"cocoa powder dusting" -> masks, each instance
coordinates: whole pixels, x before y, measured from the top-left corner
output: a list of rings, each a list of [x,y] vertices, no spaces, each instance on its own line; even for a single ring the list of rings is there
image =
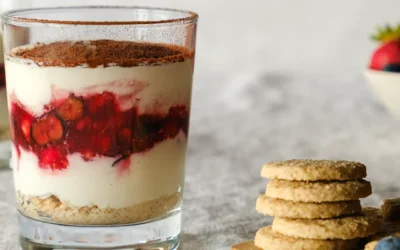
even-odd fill
[[[123,67],[129,67],[141,65],[156,65],[175,62],[180,62],[193,57],[194,53],[183,47],[175,45],[170,45],[143,43],[124,41],[102,40],[95,40],[93,41],[63,42],[58,42],[47,44],[40,44],[28,49],[20,49],[12,52],[10,56],[31,60],[41,66],[53,66],[72,67],[86,65],[89,67],[95,67],[102,66],[106,67],[115,65]]]

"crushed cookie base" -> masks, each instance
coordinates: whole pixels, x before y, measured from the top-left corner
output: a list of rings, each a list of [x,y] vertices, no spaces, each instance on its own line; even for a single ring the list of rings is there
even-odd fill
[[[17,203],[19,211],[23,214],[34,219],[56,223],[80,225],[101,225],[124,224],[128,224],[141,222],[158,218],[162,216],[180,205],[181,201],[181,193],[177,193],[170,195],[166,195],[153,200],[147,201],[124,208],[99,208],[96,206],[88,206],[80,207],[72,206],[62,202],[55,195],[44,199],[38,197],[26,196],[17,191]]]

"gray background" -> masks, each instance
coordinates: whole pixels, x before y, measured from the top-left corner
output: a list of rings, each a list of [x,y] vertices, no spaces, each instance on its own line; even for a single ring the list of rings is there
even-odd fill
[[[266,182],[258,176],[263,162],[292,158],[326,158],[359,160],[368,165],[368,178],[373,184],[375,194],[364,200],[364,204],[379,206],[384,197],[399,196],[400,156],[400,123],[388,114],[368,88],[362,74],[374,45],[367,37],[377,24],[400,21],[400,0],[346,0],[328,1],[258,0],[236,1],[232,0],[174,1],[115,1],[94,1],[99,4],[128,4],[158,6],[189,9],[200,13],[190,144],[185,195],[183,237],[183,249],[228,249],[231,244],[252,238],[258,228],[270,223],[270,218],[258,215],[254,208],[257,196],[264,191]],[[17,230],[14,217],[12,179],[10,171],[0,171],[0,249],[16,249]],[[33,1],[39,5],[45,6],[47,1]],[[67,1],[78,5],[81,1]]]

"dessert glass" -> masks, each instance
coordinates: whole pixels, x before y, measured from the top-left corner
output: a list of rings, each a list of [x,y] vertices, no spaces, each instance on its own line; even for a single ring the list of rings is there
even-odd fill
[[[194,62],[197,15],[191,12],[166,9],[134,7],[90,6],[17,10],[3,14],[6,76],[12,140],[12,159],[22,246],[35,245],[45,248],[103,248],[126,247],[130,249],[174,249],[178,246],[181,227],[181,209]],[[27,40],[17,39],[29,33]]]

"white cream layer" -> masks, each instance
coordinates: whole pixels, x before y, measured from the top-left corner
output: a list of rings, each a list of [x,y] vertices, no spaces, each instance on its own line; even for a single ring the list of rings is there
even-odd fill
[[[190,105],[193,65],[192,60],[187,60],[183,62],[166,64],[155,66],[119,67],[96,68],[78,67],[71,68],[59,67],[41,67],[34,64],[29,64],[25,61],[18,59],[7,57],[5,64],[8,95],[14,94],[19,101],[34,114],[41,115],[44,110],[44,106],[52,100],[54,93],[56,98],[62,97],[69,93],[74,93],[78,95],[84,95],[90,93],[101,93],[105,90],[113,92],[117,94],[130,94],[135,92],[136,94],[132,100],[141,100],[137,103],[125,103],[124,107],[129,108],[133,105],[138,105],[139,112],[166,111],[172,106],[177,104]]]
[[[184,172],[186,149],[186,137],[181,131],[177,137],[157,144],[148,152],[130,155],[131,164],[129,170],[122,172],[116,167],[111,166],[115,159],[107,157],[98,157],[88,162],[84,161],[78,153],[68,156],[69,165],[68,169],[55,171],[38,168],[38,159],[35,154],[25,151],[21,148],[21,156],[19,160],[15,157],[11,158],[14,170],[15,189],[25,195],[38,196],[45,198],[50,195],[55,195],[63,202],[76,206],[88,206],[95,205],[101,208],[119,208],[128,207],[146,201],[156,199],[164,195],[171,195],[181,190],[184,182]],[[13,156],[17,155],[16,150],[13,146]]]

